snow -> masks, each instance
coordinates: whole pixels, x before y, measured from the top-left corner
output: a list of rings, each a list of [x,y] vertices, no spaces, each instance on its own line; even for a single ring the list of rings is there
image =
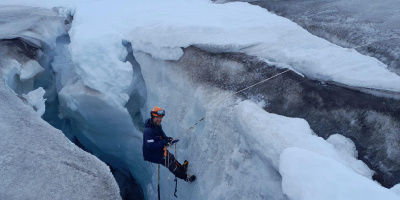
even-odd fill
[[[45,90],[41,87],[40,87],[35,90],[32,91],[27,94],[22,94],[22,95],[27,101],[28,105],[32,106],[39,116],[42,116],[45,112],[45,99],[43,99],[44,93],[45,95]]]
[[[388,200],[393,199],[399,199],[399,196],[390,190],[379,186],[378,184],[358,174],[352,172],[352,170],[337,162],[331,158],[323,156],[323,155],[300,148],[296,147],[286,149],[281,155],[280,164],[280,172],[282,176],[282,186],[285,193],[290,199],[305,200],[318,200],[322,199],[327,200],[341,199],[345,200],[364,199],[383,199]]]
[[[44,68],[40,66],[40,65],[37,61],[33,60],[31,60],[29,61],[20,68],[22,68],[20,74],[20,80],[23,82],[27,80],[31,79],[38,75],[44,71]]]
[[[44,70],[36,60],[30,60],[25,63],[21,63],[16,60],[11,58],[7,58],[7,56],[2,53],[0,53],[2,55],[6,58],[1,61],[4,67],[1,68],[2,73],[2,77],[7,84],[7,86],[18,93],[26,93],[33,89],[33,82],[34,78],[40,75]],[[18,85],[25,85],[23,91],[17,91]]]
[[[6,1],[0,3],[0,5],[5,5],[9,4],[11,6],[0,6],[0,18],[2,28],[0,31],[0,38],[5,39],[21,38],[26,41],[40,48],[44,43],[54,48],[56,39],[59,35],[66,34],[67,30],[64,24],[65,17],[60,16],[51,10],[45,9],[28,7],[14,6],[12,5],[20,5],[13,1],[9,3]]]
[[[335,150],[338,152],[342,159],[343,159],[348,163],[352,163],[353,169],[354,170],[358,173],[366,177],[371,179],[374,173],[373,171],[368,168],[365,163],[360,160],[358,160],[358,153],[356,149],[355,145],[352,140],[349,139],[342,135],[338,134],[335,134],[330,136],[327,140],[327,142],[333,145]]]
[[[392,191],[396,193],[396,194],[400,196],[400,184],[398,184],[394,186],[391,188]]]
[[[69,141],[60,130],[55,129],[41,118],[45,110],[44,98],[45,91],[42,87],[34,88],[34,81],[41,76],[44,69],[37,60],[40,56],[44,56],[43,52],[33,47],[40,47],[44,49],[54,47],[58,36],[66,33],[64,18],[59,17],[54,11],[28,7],[6,6],[1,6],[0,11],[1,21],[0,26],[1,38],[0,53],[0,147],[0,163],[1,167],[0,172],[1,179],[0,184],[0,199],[121,199],[118,186],[108,167],[96,157],[85,152]],[[19,37],[23,42],[16,40],[5,40]]]
[[[312,35],[297,25],[288,20],[269,13],[263,9],[243,3],[231,3],[223,5],[218,5],[203,1],[175,1],[181,6],[175,6],[170,2],[165,2],[154,4],[150,1],[144,4],[140,1],[135,1],[122,6],[115,5],[107,7],[107,12],[116,13],[118,9],[117,21],[113,16],[107,18],[113,31],[105,28],[104,23],[100,14],[93,15],[94,10],[102,10],[108,2],[104,1],[95,5],[85,6],[80,10],[89,16],[85,17],[91,21],[86,25],[73,26],[71,32],[72,37],[87,39],[87,32],[94,29],[102,35],[113,34],[131,42],[134,49],[149,53],[156,58],[171,60],[178,60],[182,55],[181,48],[193,45],[217,52],[227,51],[234,52],[241,52],[276,62],[290,65],[293,69],[311,78],[323,81],[330,81],[354,87],[362,87],[400,92],[399,76],[385,69],[385,65],[374,58],[362,55],[355,51],[340,47]],[[85,44],[73,44],[72,52],[82,49],[88,49]],[[78,20],[85,15],[77,15]],[[111,42],[103,46],[112,46]],[[115,60],[119,56],[113,56]],[[97,40],[94,36],[92,40]]]
[[[179,183],[179,199],[285,199],[284,195],[289,195],[290,191],[283,190],[280,178],[282,174],[280,156],[289,148],[296,147],[308,150],[330,159],[335,165],[344,166],[353,177],[366,177],[358,184],[367,187],[376,187],[376,194],[387,193],[380,185],[375,183],[371,180],[372,172],[367,166],[355,157],[354,144],[345,137],[337,135],[326,141],[314,134],[305,120],[285,117],[266,112],[256,104],[250,101],[235,100],[230,98],[232,94],[208,87],[203,87],[193,83],[186,73],[183,66],[169,62],[153,59],[148,55],[137,52],[135,57],[142,67],[142,73],[147,84],[148,100],[143,110],[145,114],[152,106],[156,105],[166,110],[167,114],[163,120],[164,131],[170,136],[177,137],[185,131],[193,123],[205,115],[205,121],[198,124],[193,131],[185,134],[178,145],[178,160],[187,159],[192,164],[189,168],[189,173],[195,173],[199,177],[195,186],[185,183]],[[145,187],[148,194],[156,194],[157,179],[156,166],[152,166],[152,175],[153,185]],[[161,178],[167,176],[168,185],[174,185],[173,176],[163,170]],[[172,196],[173,190],[165,187],[162,189],[162,194],[168,193]],[[321,179],[320,185],[330,187],[330,183]],[[337,151],[337,148],[351,149],[350,153]],[[307,176],[299,180],[299,185],[307,183]],[[293,173],[302,173],[304,168],[295,168]],[[150,200],[157,197],[150,195]],[[302,186],[294,185],[294,189]]]
[[[326,141],[321,138],[314,135],[306,120],[288,118],[281,116],[264,112],[257,106],[251,103],[243,102],[241,106],[241,111],[239,111],[241,119],[239,119],[237,123],[243,124],[242,132],[247,132],[249,136],[252,140],[253,148],[261,152],[267,152],[266,154],[271,157],[272,163],[275,168],[279,168],[279,156],[284,149],[295,146],[310,150],[332,158],[359,173],[369,178],[372,178],[372,172],[363,162],[357,159],[357,157],[347,157],[340,155],[336,149]],[[285,127],[281,125],[285,123]],[[252,123],[247,123],[251,120]]]
[[[182,48],[194,45],[215,52],[241,52],[284,65],[288,65],[294,70],[310,78],[326,82],[331,81],[351,87],[400,92],[400,77],[388,71],[385,65],[374,58],[362,55],[353,50],[340,47],[312,35],[294,23],[284,18],[274,15],[259,7],[244,3],[213,4],[203,0],[184,1],[178,0],[162,2],[154,1],[121,1],[117,2],[104,0],[98,1],[71,2],[70,7],[76,6],[69,12],[74,13],[74,22],[70,31],[71,41],[70,49],[72,58],[76,64],[76,70],[84,84],[101,92],[118,105],[124,104],[128,99],[128,93],[132,90],[131,83],[132,71],[128,64],[120,61],[126,56],[126,52],[121,43],[126,40],[132,43],[133,49],[149,53],[156,58],[168,60],[178,60],[183,54]],[[55,2],[43,4],[47,7]],[[11,4],[8,0],[1,4]]]
[[[8,90],[2,79],[0,82],[0,151],[2,152],[0,156],[0,173],[1,177],[0,186],[0,199],[120,199],[118,186],[113,178],[109,168],[97,158],[83,151],[73,144],[64,136],[62,132],[50,126],[47,122],[43,121],[35,111],[30,107],[24,104],[18,97]],[[39,88],[37,93],[42,92]]]
[[[19,62],[13,59],[12,60],[6,59],[8,60],[2,60],[3,64],[6,67],[1,68],[2,74],[2,78],[5,80],[7,87],[15,91],[17,87],[19,79],[19,78],[15,77],[20,73],[21,65]]]
[[[168,111],[162,126],[168,136],[176,137],[202,116],[207,117],[181,141],[178,160],[188,159],[192,163],[189,172],[199,176],[195,184],[179,182],[179,199],[286,199],[285,195],[295,199],[365,199],[369,197],[398,198],[395,194],[370,180],[372,173],[365,164],[357,160],[353,146],[347,139],[337,136],[330,139],[330,143],[315,135],[305,120],[285,117],[266,112],[255,103],[232,98],[230,92],[195,83],[176,62],[182,57],[184,48],[192,45],[213,52],[241,52],[291,69],[310,78],[322,81],[330,81],[349,86],[400,92],[400,77],[388,71],[385,65],[375,59],[335,45],[312,35],[293,22],[270,13],[259,7],[244,3],[214,4],[206,0],[134,1],[73,1],[68,3],[61,1],[43,1],[40,5],[36,2],[3,0],[0,5],[18,4],[51,8],[55,6],[65,6],[57,15],[47,10],[34,8],[42,15],[49,15],[53,19],[41,24],[39,18],[23,21],[15,28],[6,24],[9,29],[1,33],[3,38],[20,37],[38,47],[47,46],[56,50],[53,69],[56,73],[56,88],[60,103],[60,117],[71,120],[82,144],[96,155],[115,164],[127,165],[150,199],[156,199],[157,175],[155,166],[144,162],[141,154],[142,134],[127,106],[131,100],[137,103],[146,100],[140,111],[146,118],[151,107],[159,106]],[[13,59],[3,74],[9,87],[13,88],[18,82],[13,82],[16,74],[20,74],[21,62]],[[69,33],[71,43],[58,46],[56,38],[65,34],[68,27],[63,21],[69,13],[75,16]],[[173,190],[167,187],[174,184],[172,175],[164,169],[162,173],[163,181],[162,194],[172,196]],[[85,157],[80,163],[64,165],[86,173],[85,179],[92,180],[95,173],[87,169],[86,159],[94,159]],[[132,51],[141,68],[138,72],[125,59],[130,51],[124,46],[128,41],[132,46]],[[22,77],[33,79],[41,71],[31,63]],[[115,193],[114,182],[92,182],[87,187],[96,187],[111,183]],[[24,14],[12,15],[15,8],[3,6],[4,11],[14,18]],[[230,71],[233,75],[242,69],[235,65]],[[40,34],[30,32],[28,27],[35,26]],[[97,164],[104,176],[105,164]],[[81,189],[76,195],[92,195]],[[350,149],[351,153],[340,151],[341,146]],[[59,172],[49,171],[59,174],[62,180],[66,171]],[[43,98],[42,94],[28,93],[33,96]],[[12,127],[16,127],[15,122],[4,122]],[[60,148],[74,148],[63,143]],[[318,178],[324,175],[328,176],[326,180]],[[27,12],[33,12],[32,8],[27,8]],[[32,176],[43,176],[38,172]],[[111,190],[99,190],[106,193]],[[40,98],[33,103],[41,102]],[[83,162],[85,167],[79,166]],[[314,192],[314,188],[321,190]]]
[[[400,57],[400,50],[399,46],[400,36],[399,29],[400,27],[399,2],[396,0],[375,1],[355,0],[350,1],[344,0],[320,1],[310,0],[300,1],[253,1],[254,3],[271,11],[294,21],[314,34],[341,46],[353,48],[363,54],[372,56],[377,58],[388,65],[388,69],[400,75],[400,67],[399,63]]]

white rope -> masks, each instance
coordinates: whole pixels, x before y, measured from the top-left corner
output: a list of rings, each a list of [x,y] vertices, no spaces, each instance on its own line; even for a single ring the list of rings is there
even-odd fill
[[[232,94],[230,94],[225,97],[216,103],[214,104],[217,104],[224,101],[230,97],[231,96],[239,93],[249,89],[267,81],[272,79],[285,73],[291,70],[289,69],[286,70],[277,74],[273,76],[256,83],[247,87]],[[190,127],[184,132],[178,136],[175,140],[178,139],[190,130],[194,128],[197,124],[198,123],[204,119],[206,115],[205,115],[198,120]],[[182,148],[182,145],[181,146]]]
[[[233,94],[237,94],[241,92],[251,88],[255,86],[260,84],[269,80],[285,73],[291,70],[289,69],[286,70],[271,77],[261,81],[257,83],[243,89],[239,91],[238,91],[235,93]]]

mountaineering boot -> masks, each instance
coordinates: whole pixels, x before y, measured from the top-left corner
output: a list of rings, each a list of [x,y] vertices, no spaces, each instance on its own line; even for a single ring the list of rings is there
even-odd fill
[[[183,171],[186,173],[188,169],[188,162],[189,161],[185,160],[182,165]]]
[[[196,176],[194,175],[192,175],[188,174],[187,179],[186,177],[185,181],[190,182],[192,182],[196,180]]]

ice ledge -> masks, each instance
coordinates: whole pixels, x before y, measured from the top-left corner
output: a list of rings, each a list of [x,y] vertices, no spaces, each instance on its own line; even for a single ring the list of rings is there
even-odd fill
[[[0,118],[2,122],[0,128],[0,152],[1,150],[0,161],[1,168],[0,175],[1,179],[0,184],[0,199],[120,199],[119,189],[108,167],[95,157],[83,151],[73,144],[59,131],[41,119],[33,109],[23,103],[20,99],[7,89],[3,79],[0,79],[0,111]]]
[[[14,39],[18,38],[36,47],[48,46],[54,48],[56,43],[56,40],[58,36],[67,34],[70,24],[70,18],[64,9],[56,9],[52,10],[26,6],[6,6],[0,6],[0,14],[2,21],[0,32],[0,39]]]

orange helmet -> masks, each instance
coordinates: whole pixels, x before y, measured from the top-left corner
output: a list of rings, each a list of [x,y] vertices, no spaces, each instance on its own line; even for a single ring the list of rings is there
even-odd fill
[[[161,117],[165,116],[165,112],[162,108],[158,107],[154,107],[154,109],[153,107],[150,113],[152,118],[153,117]]]

